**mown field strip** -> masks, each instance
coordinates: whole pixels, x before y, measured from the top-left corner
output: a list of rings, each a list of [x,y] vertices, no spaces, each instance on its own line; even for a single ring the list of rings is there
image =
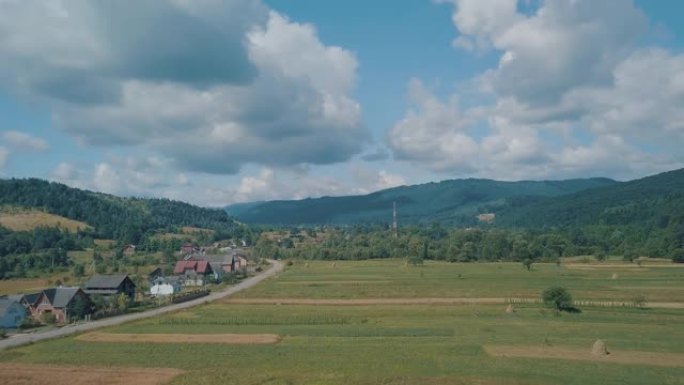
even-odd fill
[[[491,297],[469,298],[457,297],[459,298],[379,298],[357,299],[314,299],[292,298],[232,298],[223,302],[230,304],[253,305],[301,305],[324,306],[356,306],[379,305],[474,305],[539,303],[541,299],[535,298],[501,298]],[[600,306],[611,307],[632,306],[632,304],[622,301],[589,301],[581,300],[576,303],[586,306]],[[684,309],[684,303],[680,302],[648,302],[643,305],[650,308]]]
[[[274,334],[155,334],[136,334],[114,333],[105,333],[96,332],[79,335],[75,339],[80,341],[102,343],[100,342],[127,343],[176,343],[180,344],[191,343],[220,344],[273,344],[281,341],[281,336]]]
[[[585,349],[574,347],[546,346],[484,346],[484,350],[492,357],[523,358],[556,359],[590,361],[605,363],[660,366],[669,367],[684,367],[684,354],[655,352],[633,351],[617,351],[609,350],[610,354],[606,355],[592,355],[590,349]]]
[[[4,385],[25,385],[29,384],[62,385],[122,385],[126,384],[147,385],[157,385],[167,383],[175,377],[184,373],[184,370],[169,368],[161,368],[97,367],[72,366],[13,363],[0,363],[0,382]]]

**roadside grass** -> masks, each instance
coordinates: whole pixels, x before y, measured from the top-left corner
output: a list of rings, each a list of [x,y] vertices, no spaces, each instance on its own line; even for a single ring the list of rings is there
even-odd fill
[[[216,302],[184,311],[103,329],[101,333],[186,335],[201,334],[277,334],[283,339],[274,345],[228,345],[197,343],[176,344],[133,342],[90,342],[71,337],[38,343],[0,353],[0,362],[98,366],[178,368],[188,371],[170,381],[171,385],[234,384],[365,384],[416,385],[493,384],[576,385],[610,384],[629,385],[657,384],[684,385],[684,366],[672,367],[552,358],[492,357],[485,350],[485,346],[512,347],[547,346],[558,351],[584,351],[590,355],[592,345],[598,338],[606,341],[608,350],[618,353],[622,351],[684,354],[684,309],[647,309],[612,307],[586,307],[579,313],[559,313],[536,304],[517,304],[514,313],[505,313],[506,305],[463,304],[459,305],[383,305],[363,306],[253,305]],[[611,271],[578,270],[571,271],[551,265],[536,265],[531,273],[516,264],[466,265],[428,262],[424,268],[402,267],[400,260],[351,262],[321,262],[297,263],[279,276],[247,291],[242,297],[351,298],[464,296],[464,291],[478,297],[507,296],[507,291],[532,294],[537,287],[558,284],[568,287],[573,295],[587,295],[605,283],[612,284]],[[670,287],[682,282],[678,269],[648,268],[618,279],[623,286],[666,287],[660,294],[663,300],[681,301],[681,290]],[[604,291],[598,298],[614,298],[624,296],[620,291]]]

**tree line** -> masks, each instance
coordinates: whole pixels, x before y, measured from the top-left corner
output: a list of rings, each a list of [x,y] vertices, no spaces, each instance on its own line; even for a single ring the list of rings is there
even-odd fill
[[[499,228],[445,228],[438,224],[423,227],[409,227],[400,229],[396,235],[386,226],[358,226],[339,228],[330,228],[317,232],[325,235],[316,242],[298,242],[299,230],[280,231],[282,236],[275,240],[264,237],[259,238],[254,248],[255,255],[263,257],[317,259],[324,260],[357,260],[383,258],[427,259],[460,262],[517,261],[531,263],[540,261],[555,262],[564,257],[592,255],[600,260],[617,255],[628,261],[632,261],[641,256],[670,258],[678,262],[684,262],[684,253],[678,235],[667,232],[653,232],[650,236],[641,232],[602,225],[589,226],[559,230],[522,230]]]

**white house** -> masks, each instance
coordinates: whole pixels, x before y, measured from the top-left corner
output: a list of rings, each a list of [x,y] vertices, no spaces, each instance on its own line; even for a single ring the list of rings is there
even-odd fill
[[[181,291],[181,283],[179,279],[175,278],[169,278],[159,277],[153,281],[150,290],[150,294],[153,296],[162,296],[171,295],[177,293]]]

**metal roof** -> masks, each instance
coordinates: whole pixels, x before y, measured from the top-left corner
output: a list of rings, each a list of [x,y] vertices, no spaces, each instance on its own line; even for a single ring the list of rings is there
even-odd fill
[[[96,289],[117,289],[121,284],[129,275],[123,274],[117,275],[97,275],[93,277],[84,284],[84,288],[87,290]]]

